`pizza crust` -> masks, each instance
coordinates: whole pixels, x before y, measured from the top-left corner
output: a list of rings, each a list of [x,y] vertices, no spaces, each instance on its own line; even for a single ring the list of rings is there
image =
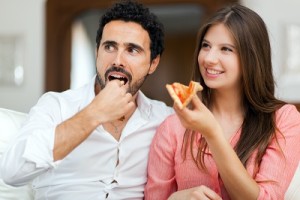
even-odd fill
[[[167,84],[166,87],[171,97],[178,106],[181,109],[185,107],[189,104],[193,97],[197,92],[202,90],[203,88],[198,82],[190,81],[189,86],[184,85],[180,83],[176,82],[172,84]]]

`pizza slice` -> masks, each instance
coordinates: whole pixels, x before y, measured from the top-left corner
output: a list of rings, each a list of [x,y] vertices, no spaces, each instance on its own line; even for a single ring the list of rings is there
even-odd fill
[[[171,97],[174,101],[179,107],[181,109],[187,106],[190,102],[195,94],[203,89],[201,85],[198,82],[190,81],[189,86],[187,86],[177,82],[175,82],[172,84],[167,84],[166,87]]]

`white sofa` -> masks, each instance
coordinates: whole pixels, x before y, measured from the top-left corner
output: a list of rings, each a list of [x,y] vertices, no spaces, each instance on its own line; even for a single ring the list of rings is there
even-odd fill
[[[26,116],[26,114],[19,112],[18,112],[11,110],[0,108],[0,159],[1,159],[3,152],[7,147],[9,142],[13,140],[19,128],[24,120]],[[32,200],[34,199],[32,190],[31,189],[31,185],[28,185],[20,187],[14,187],[7,185],[3,182],[1,178],[0,177],[0,200]],[[1,173],[0,176],[1,177]]]
[[[13,140],[18,130],[25,118],[26,114],[18,112],[11,110],[0,108],[0,159],[1,159],[3,152],[7,146],[9,142]],[[20,187],[12,187],[4,184],[0,177],[0,200],[33,200],[33,193],[31,189],[31,185],[28,185]],[[295,174],[291,183],[288,190],[285,195],[285,200],[300,200],[300,162],[298,168]],[[1,178],[1,173],[0,176]]]
[[[299,163],[298,168],[295,174],[294,175],[294,176],[288,189],[285,195],[285,200],[300,200],[300,161]]]

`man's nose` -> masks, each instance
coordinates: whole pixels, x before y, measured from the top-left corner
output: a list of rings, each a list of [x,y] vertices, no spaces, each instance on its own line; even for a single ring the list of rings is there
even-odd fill
[[[121,67],[125,66],[124,59],[124,51],[118,51],[117,53],[116,51],[115,57],[113,63],[114,66],[117,66]]]

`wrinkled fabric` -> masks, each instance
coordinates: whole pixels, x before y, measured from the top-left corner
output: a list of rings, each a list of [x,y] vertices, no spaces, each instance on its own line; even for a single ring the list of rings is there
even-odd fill
[[[154,138],[150,150],[148,172],[148,181],[145,190],[145,198],[153,200],[158,199],[167,199],[171,194],[177,190],[181,190],[203,185],[207,186],[213,190],[221,196],[223,200],[228,200],[230,199],[220,176],[212,155],[209,152],[205,157],[205,164],[208,170],[208,174],[199,170],[188,153],[187,159],[183,160],[181,154],[182,143],[185,130],[176,115],[172,115],[166,119],[158,129],[157,133]],[[258,200],[284,199],[284,195],[294,174],[300,159],[300,115],[294,105],[285,105],[276,112],[276,123],[282,134],[276,132],[280,149],[274,139],[268,147],[265,154],[262,159],[261,166],[254,180],[258,183],[260,190]],[[247,166],[247,170],[252,177],[254,168],[254,155],[252,155]],[[241,129],[230,139],[230,145],[235,146],[240,136]]]
[[[169,114],[174,113],[172,109],[161,102],[151,100],[144,96],[141,91],[138,92],[137,103],[138,107],[129,120],[123,130],[120,140],[116,141],[101,125],[94,130],[91,135],[62,160],[54,162],[52,152],[54,147],[55,127],[63,121],[71,117],[91,102],[95,96],[94,92],[94,88],[95,76],[90,83],[76,90],[69,90],[62,93],[57,93],[51,92],[47,93],[40,98],[36,106],[32,108],[25,124],[22,128],[19,136],[4,155],[1,164],[1,168],[4,179],[6,183],[17,186],[26,184],[33,180],[32,186],[35,192],[35,200],[75,200],[90,199],[94,200],[107,199],[142,199],[144,196],[144,188],[147,178],[147,163],[150,144],[155,133],[157,127]]]

